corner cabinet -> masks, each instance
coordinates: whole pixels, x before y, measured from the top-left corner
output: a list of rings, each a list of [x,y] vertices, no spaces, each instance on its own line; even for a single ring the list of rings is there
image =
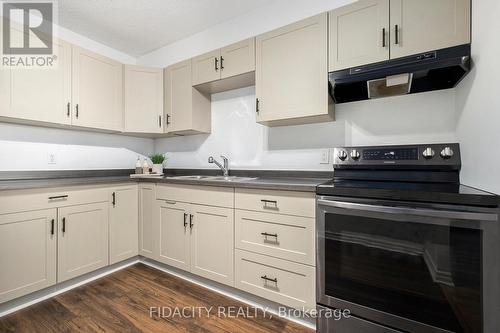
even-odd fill
[[[152,68],[139,66],[125,65],[124,70],[124,132],[131,133],[163,133],[164,129],[163,108],[163,69]]]
[[[333,120],[333,107],[328,92],[328,65],[327,14],[324,13],[256,37],[256,102],[257,122],[271,126],[290,125]]]
[[[192,64],[191,60],[187,60],[168,67],[165,70],[165,117],[166,133],[182,135],[201,133],[210,133],[211,129],[211,100],[210,95],[203,93],[192,87]]]
[[[99,129],[118,132],[123,130],[123,66],[121,63],[73,45],[72,88],[73,105],[72,124],[75,126]]]
[[[133,185],[129,186],[124,186],[111,189],[109,211],[109,263],[113,264],[138,255],[138,185]]]
[[[1,268],[0,281],[0,303],[13,299],[50,286],[56,283],[57,220],[57,209],[52,209],[33,211],[0,215],[0,264]]]
[[[65,281],[108,265],[108,202],[101,202],[60,208],[58,212],[59,217],[58,244],[58,282]]]

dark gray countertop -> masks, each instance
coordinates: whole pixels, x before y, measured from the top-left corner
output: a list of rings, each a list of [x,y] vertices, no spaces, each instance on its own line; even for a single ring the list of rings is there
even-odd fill
[[[141,179],[131,179],[129,176],[131,170],[103,171],[96,171],[82,171],[54,173],[53,172],[45,174],[41,172],[30,173],[0,174],[0,191],[58,187],[88,185],[134,182],[164,183],[193,185],[216,186],[238,188],[249,188],[282,190],[315,192],[317,185],[327,182],[330,179],[327,173],[315,172],[310,173],[306,172],[300,172],[294,173],[289,171],[281,173],[278,171],[259,171],[237,172],[241,175],[246,174],[251,177],[257,178],[240,182],[230,182],[203,180],[172,179],[168,177],[161,178]],[[180,174],[177,171],[175,175]]]

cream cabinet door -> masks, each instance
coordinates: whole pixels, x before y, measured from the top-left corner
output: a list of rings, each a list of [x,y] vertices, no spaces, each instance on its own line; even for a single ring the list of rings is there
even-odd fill
[[[114,131],[123,131],[123,84],[122,80],[123,76],[123,65],[113,60],[86,50],[73,46],[72,69],[72,94],[74,107],[73,112],[72,125]]]
[[[57,242],[56,209],[51,209],[10,214],[0,215],[0,265],[1,269],[0,280],[0,304],[13,299],[50,286],[56,283],[56,250]]]
[[[163,133],[163,69],[126,65],[124,69],[124,131],[134,133]]]
[[[58,283],[98,269],[108,265],[108,202],[102,203],[97,203],[65,207],[58,210],[59,227],[58,234]]]
[[[213,81],[221,79],[220,49],[217,50],[198,56],[192,59],[192,86]]]
[[[159,238],[155,242],[159,247],[157,260],[174,267],[188,271],[190,270],[190,246],[189,205],[184,203],[156,200],[156,204],[154,220],[157,225],[155,229],[155,235]]]
[[[10,108],[11,102],[11,69],[0,68],[0,118],[5,116],[10,117],[11,115],[11,106]]]
[[[7,116],[18,119],[51,123],[69,125],[71,125],[71,45],[57,39],[54,46],[58,48],[57,58],[53,65],[56,67],[49,69],[20,69],[12,70],[12,81],[11,109]]]
[[[210,97],[201,93],[192,86],[192,64],[190,59],[168,67],[165,71],[165,95],[166,133],[190,134],[203,133],[210,133],[211,127],[211,110]]]
[[[140,184],[139,187],[139,254],[149,258],[154,259],[155,255],[153,251],[153,216],[154,208],[153,204],[155,200],[155,184]]]
[[[274,122],[279,125],[310,122],[307,118],[329,115],[328,100],[327,33],[327,14],[324,13],[256,37],[256,76],[257,122],[270,125]],[[318,118],[325,121],[329,117]]]
[[[138,189],[137,185],[123,187],[119,187],[112,190],[110,196],[110,201],[109,240],[110,242],[109,247],[110,251],[109,256],[110,265],[138,255],[138,193]]]
[[[389,27],[389,0],[361,0],[354,3],[334,10],[329,13],[329,71],[334,71],[358,66],[388,60],[390,56]]]
[[[463,44],[467,44],[471,42],[471,0],[391,0],[390,14],[391,26],[391,58],[396,58],[433,50],[455,46]]]
[[[234,209],[196,205],[191,205],[190,212],[193,217],[192,224],[191,247],[191,272],[198,275],[230,286],[234,286]]]
[[[255,38],[251,38],[246,40],[230,45],[221,49],[220,54],[220,59],[221,77],[222,79],[250,72],[255,70]]]

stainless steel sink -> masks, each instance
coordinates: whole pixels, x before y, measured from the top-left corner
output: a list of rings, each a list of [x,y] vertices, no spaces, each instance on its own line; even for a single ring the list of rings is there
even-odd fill
[[[217,182],[240,182],[252,180],[257,178],[248,177],[228,176],[212,176],[194,175],[191,175],[187,176],[182,176],[166,177],[170,179],[187,180],[212,181]]]
[[[240,182],[252,180],[257,178],[247,177],[229,176],[221,176],[217,177],[211,177],[205,180],[212,181],[231,182]]]

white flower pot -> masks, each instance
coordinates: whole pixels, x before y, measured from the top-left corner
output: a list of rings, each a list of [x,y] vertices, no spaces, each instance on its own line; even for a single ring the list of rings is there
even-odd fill
[[[153,164],[152,171],[154,173],[158,174],[162,174],[163,172],[163,164]]]

